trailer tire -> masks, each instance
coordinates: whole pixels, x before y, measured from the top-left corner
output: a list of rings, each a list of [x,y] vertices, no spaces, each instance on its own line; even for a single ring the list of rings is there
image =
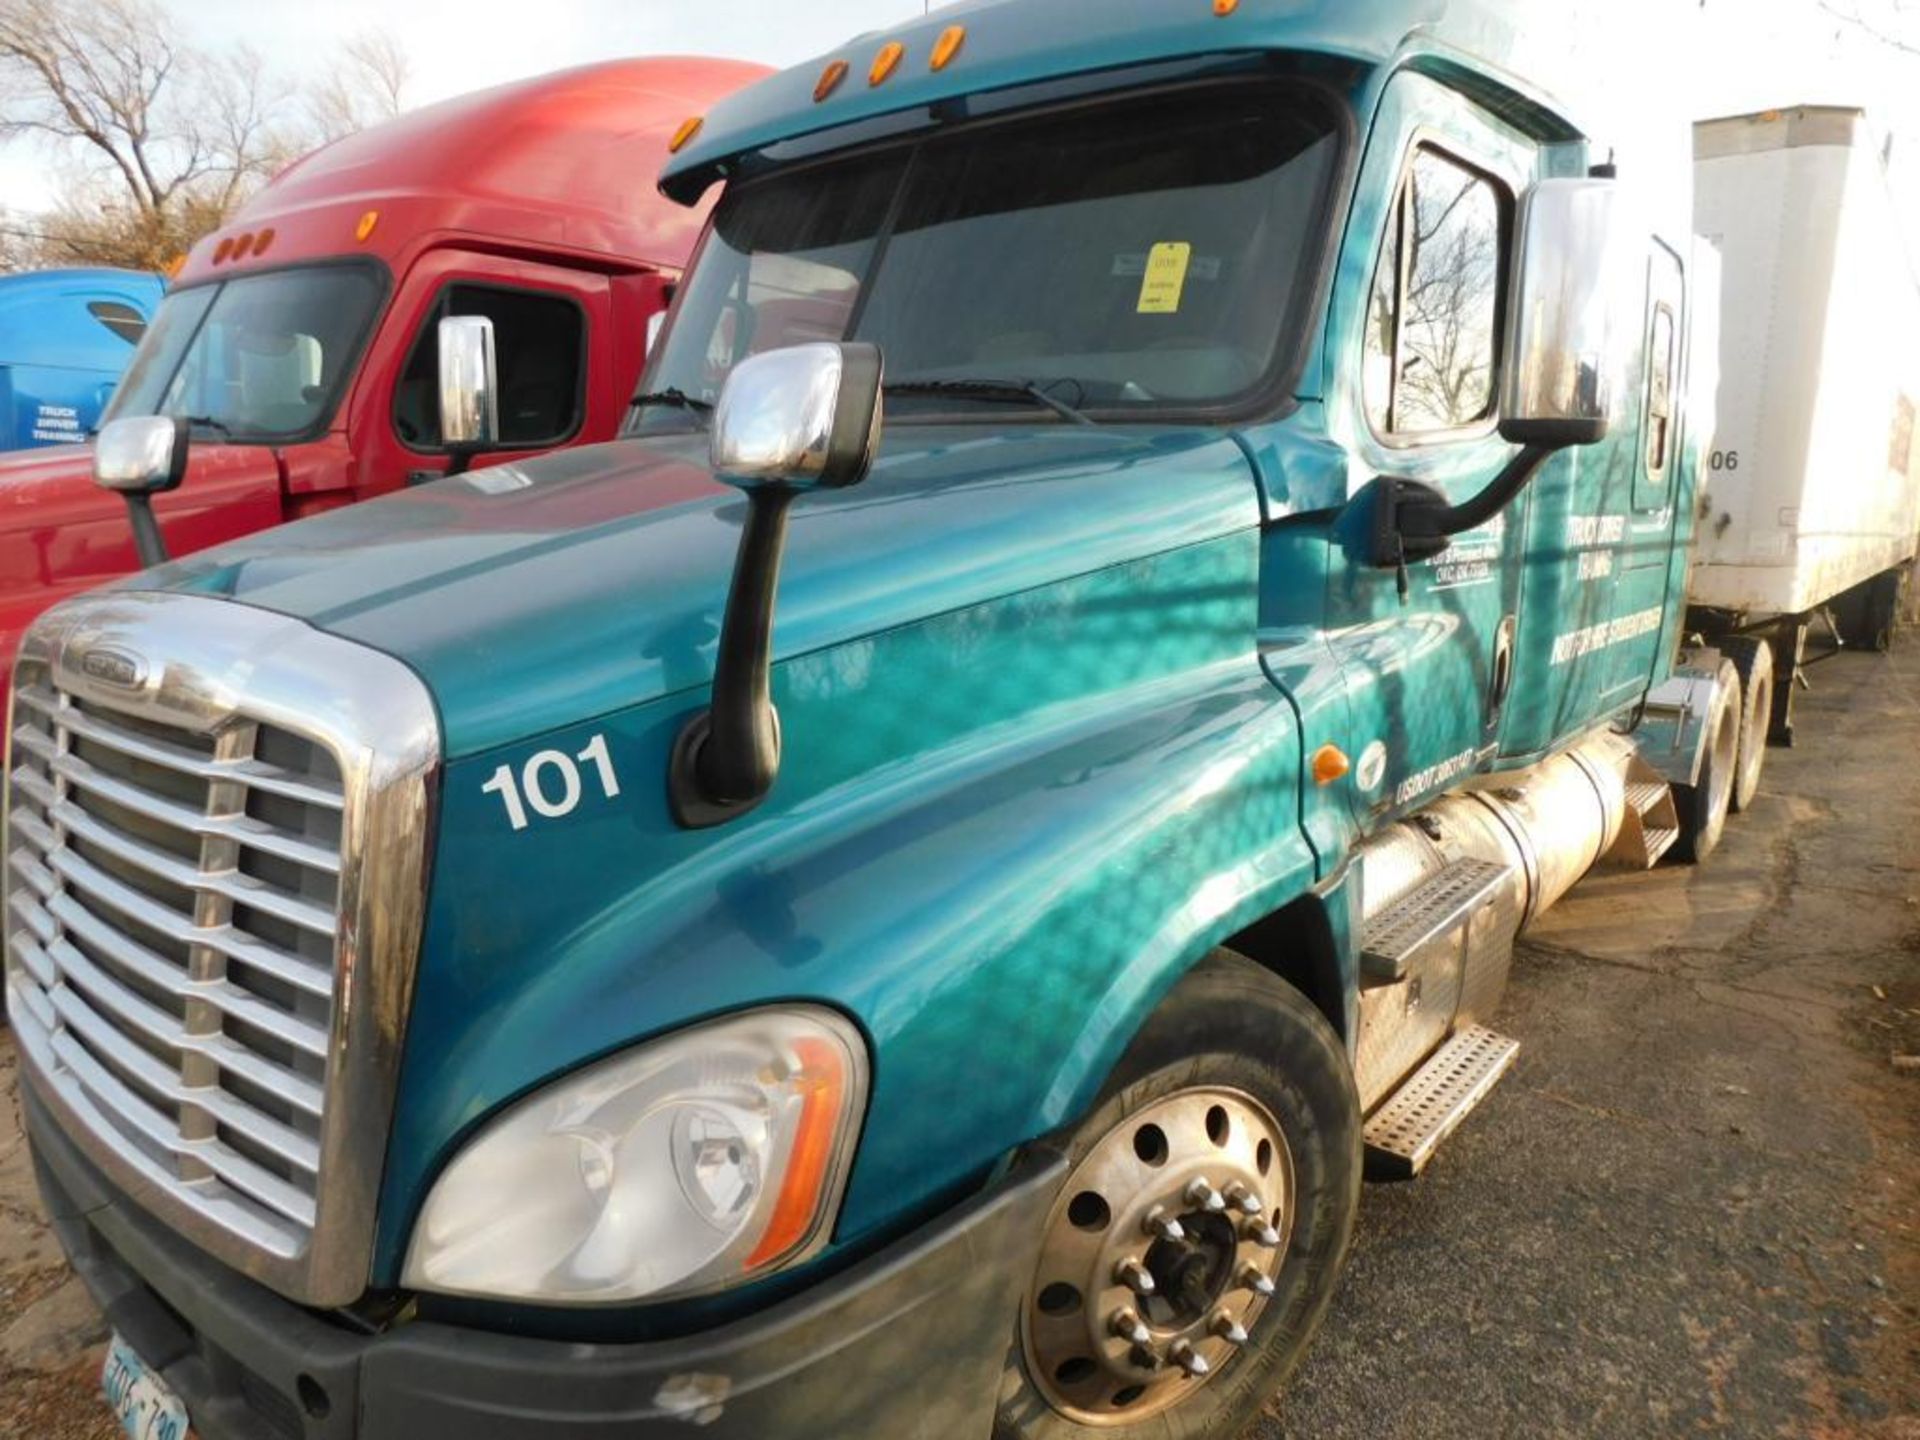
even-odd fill
[[[1846,648],[1887,653],[1892,649],[1900,618],[1907,569],[1903,566],[1869,578],[1831,601],[1831,610],[1840,639]]]
[[[1718,675],[1718,692],[1713,711],[1707,719],[1705,749],[1696,780],[1692,785],[1672,785],[1672,792],[1682,832],[1671,853],[1679,863],[1702,864],[1718,845],[1723,834],[1735,786],[1739,746],[1741,688],[1733,663],[1723,658]]]
[[[1351,1240],[1362,1175],[1361,1116],[1353,1075],[1342,1043],[1319,1010],[1298,991],[1238,954],[1216,949],[1183,977],[1143,1026],[1083,1119],[1057,1140],[1072,1167],[1049,1220],[1004,1363],[993,1440],[1196,1440],[1242,1433],[1291,1374],[1324,1315]],[[1110,1305],[1137,1305],[1160,1361],[1135,1375],[1124,1342],[1100,1345],[1091,1337],[1110,1333]],[[1172,1277],[1136,1294],[1109,1281],[1112,1245],[1137,1252],[1155,1272],[1173,1265]],[[1197,1337],[1224,1314],[1244,1324],[1251,1337],[1192,1340],[1195,1349],[1213,1356],[1203,1377],[1172,1363],[1184,1332]],[[1206,1205],[1180,1198],[1159,1206],[1156,1186],[1188,1187],[1198,1165],[1218,1190],[1241,1196],[1216,1217]],[[1171,1260],[1139,1223],[1143,1204],[1186,1222]],[[1275,1289],[1268,1299],[1240,1280],[1254,1255]],[[1281,1243],[1250,1238],[1262,1223],[1274,1225]],[[1248,1215],[1239,1207],[1256,1202],[1270,1208]]]
[[[1723,655],[1732,663],[1740,682],[1739,723],[1735,779],[1730,801],[1731,811],[1741,814],[1754,802],[1765,760],[1772,717],[1774,684],[1772,650],[1766,640],[1748,636],[1730,636],[1715,642]]]

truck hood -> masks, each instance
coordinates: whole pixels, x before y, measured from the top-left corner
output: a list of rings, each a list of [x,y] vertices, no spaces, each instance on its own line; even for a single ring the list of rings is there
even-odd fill
[[[0,458],[0,612],[21,605],[40,605],[61,594],[126,574],[138,566],[123,499],[93,484],[91,445],[71,445]],[[280,472],[277,455],[267,447],[197,444],[192,449],[188,478],[180,489],[155,501],[170,544],[181,550],[209,544],[242,528],[272,524],[279,518]]]
[[[707,683],[746,505],[741,495],[715,482],[705,464],[705,436],[613,442],[474,472],[251,537],[131,578],[128,586],[216,594],[288,615],[396,656],[423,676],[440,704],[447,757],[458,758]],[[1258,523],[1255,476],[1239,443],[1219,430],[1033,425],[1008,428],[897,427],[864,485],[802,497],[792,512],[775,632],[778,660]]]

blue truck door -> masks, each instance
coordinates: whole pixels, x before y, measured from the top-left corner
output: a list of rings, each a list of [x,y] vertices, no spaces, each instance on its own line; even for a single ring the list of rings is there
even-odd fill
[[[1352,455],[1351,493],[1381,474],[1418,479],[1459,502],[1481,491],[1515,451],[1498,437],[1496,412],[1504,299],[1517,197],[1538,171],[1538,145],[1430,78],[1402,71],[1386,85],[1359,180],[1328,325],[1328,428]],[[1345,674],[1368,803],[1377,814],[1406,810],[1476,769],[1491,755],[1505,692],[1505,654],[1519,597],[1515,511],[1455,539],[1445,554],[1410,567],[1404,602],[1392,571],[1371,568],[1359,556],[1360,507],[1350,507],[1340,536],[1347,563],[1334,565],[1327,589],[1328,637]]]

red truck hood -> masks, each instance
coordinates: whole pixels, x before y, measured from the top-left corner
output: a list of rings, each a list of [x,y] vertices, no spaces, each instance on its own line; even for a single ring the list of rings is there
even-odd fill
[[[21,632],[48,606],[74,593],[139,569],[123,499],[92,484],[92,447],[76,445],[0,457],[0,697],[4,695]],[[278,523],[282,518],[280,461],[267,447],[195,444],[187,478],[180,489],[155,501],[166,539],[174,555],[187,553]]]

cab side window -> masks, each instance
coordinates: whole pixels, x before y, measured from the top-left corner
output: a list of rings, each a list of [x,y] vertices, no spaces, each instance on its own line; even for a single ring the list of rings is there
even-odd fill
[[[437,326],[445,316],[485,316],[494,322],[499,378],[499,416],[502,448],[535,448],[562,443],[578,430],[584,413],[584,312],[573,300],[555,295],[462,283],[447,286],[424,321],[394,395],[394,427],[405,444],[416,450],[440,449]]]
[[[1488,418],[1493,412],[1510,199],[1496,181],[1431,148],[1419,146],[1392,209],[1368,302],[1362,387],[1367,420],[1382,437],[1410,437],[1462,429]]]

